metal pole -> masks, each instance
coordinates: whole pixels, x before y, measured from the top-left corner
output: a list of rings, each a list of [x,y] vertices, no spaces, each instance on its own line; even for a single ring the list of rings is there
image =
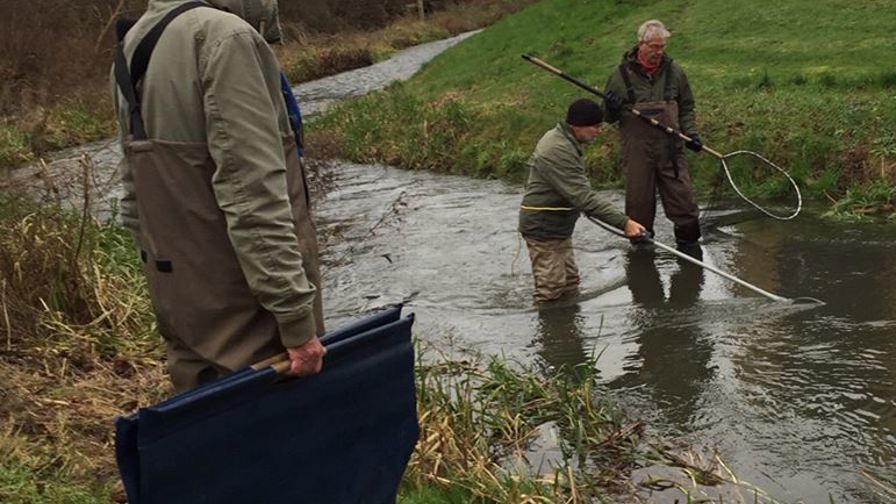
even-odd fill
[[[646,242],[651,243],[660,248],[675,255],[680,258],[690,262],[732,281],[750,289],[774,301],[788,301],[787,298],[773,294],[708,264],[696,259],[669,246],[659,242],[649,237],[641,238]],[[614,234],[625,237],[624,235],[610,225],[588,215],[589,220]]]
[[[671,247],[650,238],[645,238],[645,241],[649,242],[662,249],[675,255],[680,258],[702,267],[723,277],[750,289],[774,301],[787,301],[787,298],[773,294],[734,276],[696,259]]]

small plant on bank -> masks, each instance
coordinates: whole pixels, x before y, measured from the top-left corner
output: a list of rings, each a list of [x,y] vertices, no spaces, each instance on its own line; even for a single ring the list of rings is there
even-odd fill
[[[848,190],[845,196],[838,200],[829,211],[827,215],[843,220],[852,221],[865,221],[883,218],[891,220],[896,216],[896,187],[890,183],[881,181],[862,187],[855,187]]]

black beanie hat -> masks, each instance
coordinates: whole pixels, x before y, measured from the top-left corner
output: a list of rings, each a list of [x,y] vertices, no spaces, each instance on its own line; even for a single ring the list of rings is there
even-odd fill
[[[574,102],[569,106],[566,119],[566,123],[573,126],[593,126],[603,122],[603,114],[602,110],[598,104],[591,100],[586,98],[580,98]]]

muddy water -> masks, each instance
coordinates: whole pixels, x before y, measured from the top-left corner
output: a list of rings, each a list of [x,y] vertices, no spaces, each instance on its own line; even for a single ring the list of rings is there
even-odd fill
[[[375,307],[403,300],[418,316],[418,331],[430,339],[452,341],[457,346],[557,367],[581,362],[596,351],[601,376],[620,404],[659,432],[716,448],[734,473],[785,501],[826,502],[830,493],[839,502],[881,502],[871,478],[896,480],[896,286],[896,229],[837,225],[808,216],[783,224],[733,209],[708,213],[704,261],[787,298],[810,296],[825,300],[825,306],[773,302],[660,251],[639,250],[582,220],[574,237],[583,286],[578,300],[538,312],[531,304],[531,274],[524,246],[520,252],[515,226],[521,189],[501,183],[370,166],[344,165],[338,171],[337,186],[316,211],[320,226],[339,235],[328,244],[324,302],[333,323]],[[671,229],[663,221],[656,239],[673,243]],[[621,195],[607,192],[607,197],[621,205]],[[661,494],[655,500],[672,502]]]
[[[365,311],[401,300],[418,315],[417,333],[435,341],[554,367],[577,363],[596,353],[602,379],[616,400],[634,416],[644,417],[653,431],[716,449],[737,476],[764,488],[781,501],[828,502],[829,493],[839,502],[886,502],[885,493],[871,478],[896,482],[896,244],[896,228],[838,225],[805,216],[788,223],[752,218],[733,205],[727,210],[708,213],[704,260],[774,293],[787,297],[812,296],[826,301],[824,307],[775,303],[661,252],[633,251],[627,243],[582,220],[574,236],[583,289],[578,299],[538,312],[531,304],[531,278],[527,255],[514,230],[521,189],[498,182],[404,171],[386,167],[344,164],[333,167],[337,186],[317,204],[318,226],[326,238],[324,300],[330,327]],[[95,214],[113,216],[118,191],[113,172],[121,153],[111,139],[60,154],[45,171],[31,166],[15,175],[37,192],[78,206],[83,194],[79,158],[92,167],[86,182]],[[353,73],[298,87],[306,114],[323,109],[335,98],[362,93],[375,78]],[[387,68],[410,72],[445,47],[437,45],[430,51],[411,50],[412,61]],[[671,243],[671,229],[662,221],[657,239]],[[655,502],[671,502],[678,495],[657,494]],[[621,206],[619,193],[605,195]]]

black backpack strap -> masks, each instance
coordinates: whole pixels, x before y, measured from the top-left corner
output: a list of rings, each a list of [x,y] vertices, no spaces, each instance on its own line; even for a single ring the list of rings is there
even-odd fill
[[[118,86],[127,102],[130,120],[130,132],[136,139],[146,139],[146,134],[140,110],[140,101],[135,90],[128,71],[128,67],[121,43],[119,43],[116,49],[116,55],[114,65],[114,73]]]
[[[637,103],[636,96],[634,92],[633,88],[628,71],[627,65],[623,63],[619,65],[619,71],[624,81],[629,101],[629,103],[633,105]]]
[[[671,77],[672,73],[672,59],[667,57],[667,61],[663,64],[666,66],[666,80],[664,92],[664,97],[666,101],[676,101],[677,97],[673,94],[672,89],[672,81]]]
[[[138,18],[130,16],[125,16],[120,18],[116,22],[115,28],[116,34],[116,42],[122,42],[126,34],[137,22]]]
[[[114,66],[114,72],[117,83],[129,105],[130,125],[130,130],[136,139],[143,139],[147,137],[141,111],[140,98],[137,89],[146,72],[153,50],[164,30],[176,17],[185,12],[200,7],[210,7],[202,2],[189,2],[180,5],[170,10],[147,34],[139,43],[131,59],[130,69],[123,48],[123,37],[134,23],[124,19],[119,21],[116,27],[116,31],[119,38]]]

